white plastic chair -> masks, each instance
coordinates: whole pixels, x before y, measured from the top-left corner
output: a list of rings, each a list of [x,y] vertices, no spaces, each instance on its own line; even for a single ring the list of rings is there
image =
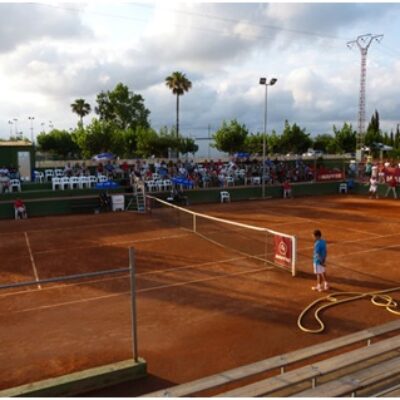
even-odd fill
[[[60,169],[55,169],[54,172],[54,176],[57,177],[62,178],[64,175],[64,170]]]
[[[251,183],[254,185],[259,185],[261,182],[261,177],[252,177],[251,179]]]
[[[166,191],[171,190],[172,190],[172,181],[169,179],[167,179],[163,181],[164,190]]]
[[[230,176],[229,176],[227,177],[226,178],[226,182],[227,186],[232,185],[232,187],[235,183],[234,178]]]
[[[80,187],[79,178],[77,177],[71,177],[69,181],[69,188],[71,189],[78,188]]]
[[[157,190],[158,186],[156,182],[152,180],[150,180],[146,182],[147,187],[149,192],[152,192]]]
[[[99,183],[103,183],[108,181],[109,180],[106,176],[102,175],[98,175],[98,179],[97,177]]]
[[[224,203],[226,200],[226,202],[230,202],[231,201],[230,194],[229,192],[225,191],[221,191],[220,194],[220,199],[221,203]]]
[[[48,181],[52,181],[52,179],[54,176],[54,171],[51,169],[46,169],[45,172],[45,180]]]
[[[10,182],[9,187],[11,192],[13,192],[13,189],[16,188],[17,188],[17,191],[21,192],[21,184],[19,180],[17,179],[11,179]]]
[[[157,186],[158,191],[163,191],[164,189],[164,184],[162,179],[159,179],[155,181],[155,183]]]
[[[34,178],[35,182],[38,182],[43,183],[44,179],[44,173],[39,171],[34,171]]]
[[[89,178],[89,187],[95,187],[97,182],[98,182],[98,178],[95,176],[91,176],[87,177]]]
[[[79,187],[82,188],[87,187],[85,188],[90,188],[90,181],[88,176],[82,176],[78,178],[79,180]]]
[[[60,178],[54,177],[52,179],[52,190],[56,190],[56,188],[60,189],[61,185]]]
[[[339,193],[347,193],[348,188],[347,187],[347,183],[340,183],[339,188]]]
[[[69,178],[67,177],[64,177],[60,178],[60,189],[62,190],[66,190],[64,189],[69,187]]]

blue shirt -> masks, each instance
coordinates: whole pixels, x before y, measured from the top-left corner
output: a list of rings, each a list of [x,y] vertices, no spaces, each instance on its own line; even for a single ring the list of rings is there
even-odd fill
[[[315,264],[324,265],[327,254],[327,250],[326,241],[322,239],[320,239],[315,241],[314,246],[314,255],[313,259]]]

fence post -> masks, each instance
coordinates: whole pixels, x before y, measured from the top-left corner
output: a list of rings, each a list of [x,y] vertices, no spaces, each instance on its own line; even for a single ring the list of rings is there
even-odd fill
[[[131,285],[131,312],[132,334],[132,348],[134,361],[138,363],[138,353],[137,332],[137,324],[136,301],[136,288],[135,265],[135,253],[133,248],[129,248],[129,265]]]

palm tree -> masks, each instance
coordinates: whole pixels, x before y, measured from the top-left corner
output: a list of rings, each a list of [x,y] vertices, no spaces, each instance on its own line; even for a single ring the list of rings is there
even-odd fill
[[[91,108],[90,104],[86,103],[84,99],[76,99],[74,103],[71,104],[72,112],[76,114],[80,117],[80,121],[79,122],[80,126],[83,126],[83,117],[87,115],[91,112]]]
[[[177,138],[179,138],[179,96],[183,95],[184,93],[189,91],[192,86],[192,82],[188,79],[187,79],[185,74],[176,71],[166,78],[165,80],[167,87],[171,89],[173,94],[176,94],[177,98],[176,109],[176,130]]]

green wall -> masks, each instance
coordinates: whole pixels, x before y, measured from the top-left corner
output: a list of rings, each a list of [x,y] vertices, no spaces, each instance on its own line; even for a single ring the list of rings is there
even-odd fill
[[[4,166],[8,167],[12,166],[18,168],[18,152],[22,151],[26,152],[30,152],[31,172],[33,172],[35,168],[35,150],[33,146],[2,146],[0,141],[0,167]]]

